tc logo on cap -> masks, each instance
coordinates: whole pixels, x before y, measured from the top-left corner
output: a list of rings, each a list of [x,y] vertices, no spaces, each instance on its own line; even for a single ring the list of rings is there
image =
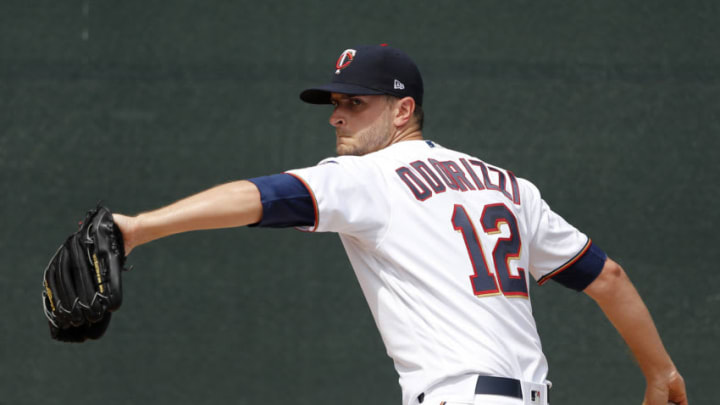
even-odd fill
[[[357,51],[353,49],[347,49],[342,52],[336,63],[336,69],[335,74],[339,74],[341,70],[348,66],[353,60]]]

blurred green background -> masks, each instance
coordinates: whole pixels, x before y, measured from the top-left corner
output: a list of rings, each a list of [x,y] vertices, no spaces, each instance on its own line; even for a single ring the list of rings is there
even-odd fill
[[[585,232],[625,267],[648,303],[668,350],[686,378],[692,404],[716,404],[720,337],[718,224],[720,120],[720,3],[713,1],[447,1],[179,1],[5,0],[0,4],[0,148],[1,210],[0,405],[92,403],[123,404],[400,404],[397,377],[336,235],[309,235],[291,230],[235,229],[175,236],[135,250],[128,261],[137,268],[124,276],[125,301],[102,340],[74,346],[51,341],[41,309],[41,276],[48,259],[86,211],[101,199],[117,212],[132,213],[149,210],[222,182],[312,165],[335,152],[333,134],[327,122],[330,109],[300,103],[299,90],[329,79],[339,52],[353,45],[385,42],[407,51],[419,64],[426,83],[426,137],[507,168],[537,184],[552,207]],[[640,404],[644,380],[617,334],[589,298],[556,285],[532,289],[534,309],[555,385],[553,404]]]

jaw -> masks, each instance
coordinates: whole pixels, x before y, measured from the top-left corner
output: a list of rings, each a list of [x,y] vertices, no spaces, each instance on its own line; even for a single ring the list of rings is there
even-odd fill
[[[360,156],[383,149],[391,144],[395,131],[389,116],[389,111],[385,111],[367,126],[354,132],[347,130],[347,127],[341,128],[336,128],[336,151],[338,155],[355,155]]]
[[[344,138],[339,138],[336,143],[336,154],[339,156],[349,155],[356,156],[361,156],[370,152],[367,147],[368,145],[362,143],[350,138],[346,137]]]

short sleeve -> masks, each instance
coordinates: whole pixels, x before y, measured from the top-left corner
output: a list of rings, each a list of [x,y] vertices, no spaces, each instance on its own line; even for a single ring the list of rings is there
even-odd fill
[[[300,228],[307,231],[336,232],[357,237],[366,241],[377,241],[384,231],[391,213],[391,208],[387,196],[387,184],[378,167],[368,160],[352,156],[344,156],[324,160],[314,167],[287,171],[287,173],[294,176],[303,182],[312,195],[317,211],[316,223],[312,226]]]
[[[593,243],[589,243],[587,247],[575,258],[565,265],[552,272],[545,275],[537,283],[541,285],[551,279],[561,284],[566,287],[578,291],[582,291],[594,281],[601,272],[607,259],[606,253]]]
[[[548,204],[541,198],[539,190],[527,180],[519,179],[523,188],[526,197],[524,204],[528,235],[525,237],[529,242],[529,265],[531,274],[539,283],[543,283],[556,274],[572,266],[589,249],[591,242],[587,235],[581,232],[552,210]]]
[[[284,173],[247,179],[259,189],[263,211],[262,219],[257,223],[248,226],[253,227],[272,227],[277,228],[307,226],[315,223],[316,217],[314,202],[307,187],[297,177]]]

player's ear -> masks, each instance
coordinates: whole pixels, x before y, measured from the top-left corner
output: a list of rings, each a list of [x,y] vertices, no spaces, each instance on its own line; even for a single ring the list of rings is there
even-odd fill
[[[405,125],[412,119],[416,104],[415,105],[415,100],[411,97],[403,97],[405,98],[396,99],[394,109],[394,117],[393,122],[396,127],[401,127]]]

